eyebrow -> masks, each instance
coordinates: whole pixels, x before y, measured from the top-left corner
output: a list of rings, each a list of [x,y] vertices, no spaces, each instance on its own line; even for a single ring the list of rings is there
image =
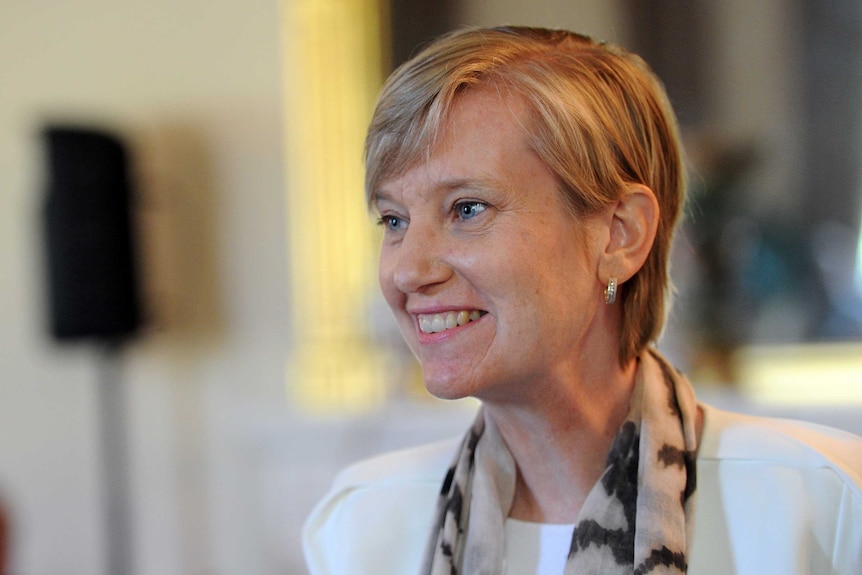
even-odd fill
[[[502,188],[500,181],[492,178],[463,178],[444,181],[442,187],[449,191],[459,189],[464,189],[468,190],[472,189],[477,190],[498,190]]]
[[[380,189],[376,189],[371,192],[369,196],[368,201],[369,206],[373,206],[381,201],[394,201],[390,195],[385,191]]]
[[[500,181],[493,178],[473,177],[466,177],[464,178],[454,178],[441,181],[434,187],[434,191],[438,191],[446,193],[459,189],[468,190],[478,190],[501,191],[506,188]],[[371,193],[368,204],[373,205],[383,201],[390,201],[394,203],[399,203],[384,188],[377,188]]]

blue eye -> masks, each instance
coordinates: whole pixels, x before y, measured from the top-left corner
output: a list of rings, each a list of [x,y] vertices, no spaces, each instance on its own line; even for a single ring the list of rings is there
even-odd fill
[[[487,205],[478,201],[463,201],[465,202],[460,202],[455,205],[455,210],[459,219],[463,220],[467,220],[471,219],[482,212],[487,208]]]
[[[378,220],[378,225],[384,227],[386,231],[394,231],[406,229],[407,225],[407,221],[399,217],[391,215],[383,215]]]

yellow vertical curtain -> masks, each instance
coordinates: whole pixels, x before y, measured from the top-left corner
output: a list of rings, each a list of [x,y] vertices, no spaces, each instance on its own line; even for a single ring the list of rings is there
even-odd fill
[[[367,313],[376,285],[374,267],[377,241],[364,202],[362,152],[364,135],[382,79],[383,68],[382,32],[385,15],[379,0],[281,0],[282,16],[287,187],[287,221],[294,352],[288,360],[287,379],[289,394],[300,406],[314,410],[354,410],[373,406],[385,398],[384,355],[368,338]]]

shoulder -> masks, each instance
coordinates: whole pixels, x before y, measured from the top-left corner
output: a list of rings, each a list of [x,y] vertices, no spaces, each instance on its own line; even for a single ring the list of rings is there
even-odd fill
[[[862,438],[849,433],[810,423],[729,413],[704,405],[705,415],[704,431],[697,459],[697,507],[690,573],[817,573],[856,574],[862,565],[862,548],[857,544],[862,538]]]
[[[460,440],[456,438],[381,455],[352,465],[339,473],[327,495],[319,502],[306,522],[303,531],[303,547],[310,572],[314,575],[334,574],[347,575],[354,573],[399,574],[418,570],[440,488]]]
[[[853,434],[818,424],[792,420],[742,415],[723,411],[703,404],[705,418],[704,431],[698,453],[698,461],[755,461],[793,467],[828,468],[832,469],[848,482],[862,487],[862,438]]]
[[[382,454],[353,464],[341,471],[335,479],[333,485],[333,490],[338,490],[396,483],[433,481],[440,484],[459,444],[460,438],[452,438],[446,440]]]

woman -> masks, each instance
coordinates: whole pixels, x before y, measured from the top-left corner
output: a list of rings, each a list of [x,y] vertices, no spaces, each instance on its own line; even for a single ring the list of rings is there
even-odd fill
[[[668,251],[684,198],[684,173],[675,119],[661,85],[642,60],[624,51],[569,32],[521,28],[462,30],[441,38],[395,72],[384,87],[369,130],[366,151],[368,201],[384,229],[379,268],[382,291],[421,367],[427,390],[441,398],[477,397],[482,405],[473,426],[459,443],[446,442],[363,462],[343,472],[307,522],[304,543],[312,574],[684,573],[862,573],[862,443],[851,435],[810,426],[734,416],[697,404],[689,382],[649,346],[660,335],[668,289]]]

